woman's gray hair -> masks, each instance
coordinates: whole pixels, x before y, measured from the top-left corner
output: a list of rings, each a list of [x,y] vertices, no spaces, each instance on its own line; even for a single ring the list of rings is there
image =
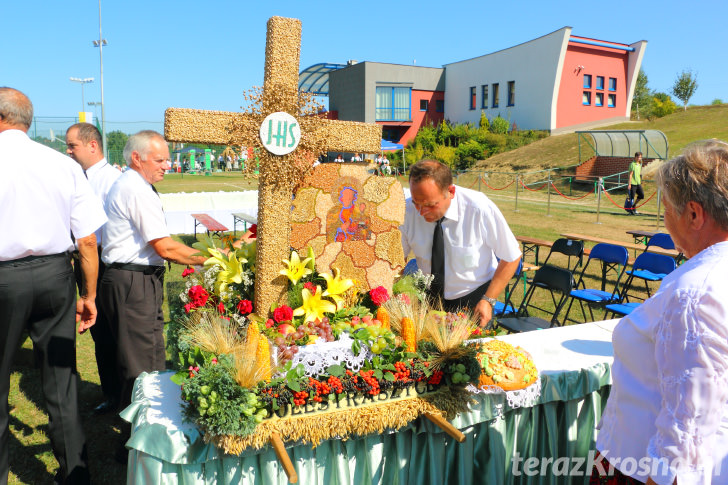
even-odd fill
[[[33,107],[29,98],[21,92],[15,89],[7,87],[0,87],[0,116],[5,123],[16,126],[22,126],[29,129],[33,120]]]
[[[131,166],[132,154],[135,151],[139,153],[142,159],[145,159],[148,153],[150,142],[155,139],[159,139],[166,143],[166,141],[160,133],[152,130],[144,130],[130,136],[123,150],[123,156],[128,166]]]
[[[682,154],[662,164],[658,169],[656,176],[656,183],[661,190],[664,198],[674,207],[678,214],[682,213],[689,201],[698,202],[710,216],[723,230],[728,230],[728,143],[714,139],[695,143],[687,147]]]

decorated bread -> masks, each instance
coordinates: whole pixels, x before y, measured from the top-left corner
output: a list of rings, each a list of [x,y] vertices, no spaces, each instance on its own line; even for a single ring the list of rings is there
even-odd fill
[[[481,376],[479,381],[481,386],[497,386],[507,391],[522,389],[530,385],[538,379],[538,372],[529,354],[520,347],[515,347],[505,342],[494,339],[483,344],[477,356],[482,368]]]

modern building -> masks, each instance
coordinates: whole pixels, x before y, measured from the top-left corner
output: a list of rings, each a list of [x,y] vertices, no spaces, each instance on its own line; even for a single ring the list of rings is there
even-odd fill
[[[606,125],[628,120],[635,85],[647,42],[641,41],[629,45],[571,35],[572,27],[565,27],[554,32],[516,46],[475,58],[446,64],[441,68],[350,61],[347,65],[318,64],[301,72],[299,85],[301,89],[329,95],[330,118],[382,124],[384,139],[406,144],[422,125],[447,119],[456,123],[478,123],[482,111],[491,119],[500,116],[508,120],[519,129],[547,130],[554,134]]]

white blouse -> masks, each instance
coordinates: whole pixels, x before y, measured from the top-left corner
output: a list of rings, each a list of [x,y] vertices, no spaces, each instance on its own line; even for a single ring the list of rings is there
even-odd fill
[[[600,425],[597,447],[613,466],[625,474],[645,482],[649,476],[658,484],[672,484],[676,477],[680,485],[693,484],[728,483],[728,242],[721,242],[700,252],[665,278],[656,294],[619,322],[613,334],[615,359],[612,369],[613,386]]]

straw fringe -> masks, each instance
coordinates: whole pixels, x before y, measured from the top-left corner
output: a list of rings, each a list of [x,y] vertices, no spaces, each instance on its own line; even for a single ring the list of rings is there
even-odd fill
[[[259,449],[269,444],[271,435],[277,432],[283,441],[307,443],[315,447],[322,441],[333,438],[346,440],[355,435],[364,435],[374,433],[382,433],[386,429],[400,429],[424,413],[445,415],[438,406],[453,410],[463,408],[461,396],[437,392],[425,398],[417,397],[364,407],[326,413],[317,413],[310,416],[299,416],[267,420],[257,425],[254,433],[245,437],[226,435],[213,436],[206,432],[204,438],[206,442],[212,442],[228,454],[237,455],[247,448]]]

